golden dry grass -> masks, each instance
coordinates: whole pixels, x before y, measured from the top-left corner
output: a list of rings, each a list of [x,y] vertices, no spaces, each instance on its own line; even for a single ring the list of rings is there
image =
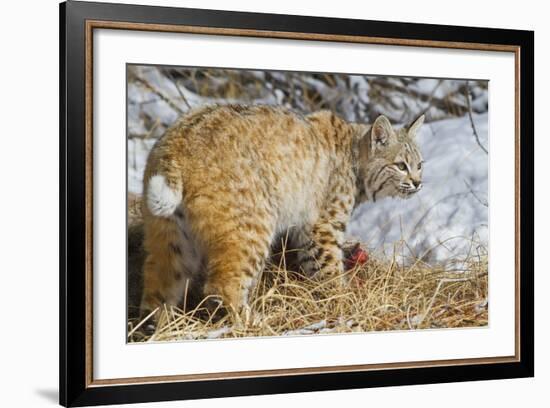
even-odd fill
[[[308,279],[285,265],[285,256],[267,266],[250,300],[250,307],[238,314],[230,314],[217,321],[205,317],[205,311],[164,308],[157,326],[152,334],[142,329],[150,323],[149,319],[128,321],[128,342],[171,341],[197,339],[339,333],[485,326],[488,322],[488,270],[487,259],[472,259],[466,272],[451,274],[420,262],[405,266],[395,260],[383,261],[371,258],[367,263],[357,266],[347,273],[348,284],[342,286],[339,279],[332,277]]]
[[[377,259],[372,255],[369,262],[349,272],[349,285],[341,286],[332,278],[307,279],[296,272],[296,267],[277,260],[268,265],[251,299],[250,308],[237,315],[228,316],[214,323],[195,310],[165,309],[154,333],[142,329],[150,325],[150,320],[128,319],[128,340],[133,342],[185,340],[192,339],[334,333],[482,326],[488,323],[487,257],[472,257],[464,273],[452,275],[419,261],[405,266],[396,260]],[[401,123],[416,118],[418,112],[405,102],[400,108],[392,102],[396,96],[428,105],[430,120],[461,116],[467,112],[463,100],[469,92],[468,82],[439,99],[434,93],[444,81],[439,81],[430,93],[422,94],[409,78],[365,77],[368,82],[368,98],[356,98],[358,91],[346,75],[336,74],[279,73],[216,69],[167,67],[161,68],[130,66],[129,71],[129,84],[143,90],[162,108],[181,113],[192,107],[181,91],[186,90],[215,101],[234,101],[246,104],[254,104],[270,98],[275,89],[283,90],[282,102],[277,95],[278,103],[286,104],[303,113],[329,109],[349,120],[371,122],[381,113],[391,112]],[[129,315],[136,315],[139,302],[139,276],[143,259],[141,244],[142,235],[140,197],[129,195],[128,206],[129,238],[129,291],[134,299],[129,304]],[[141,134],[129,134],[130,138],[160,137],[167,125],[155,114],[143,108],[139,111],[146,131]],[[149,80],[144,70],[151,70],[172,82],[180,95],[170,97],[168,92]],[[351,96],[357,107],[351,117],[346,107]],[[469,82],[482,90],[487,90],[487,81]],[[329,93],[320,93],[318,89],[330,89]]]

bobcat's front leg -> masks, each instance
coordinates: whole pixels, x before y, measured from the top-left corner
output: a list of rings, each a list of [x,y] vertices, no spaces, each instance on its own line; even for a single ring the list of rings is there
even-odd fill
[[[298,256],[299,261],[303,270],[307,276],[313,276],[318,274],[321,276],[331,275],[338,276],[342,276],[344,271],[342,247],[344,243],[344,234],[347,222],[349,219],[353,203],[349,200],[344,201],[336,199],[331,204],[321,215],[317,221],[312,227],[301,232],[301,250]]]

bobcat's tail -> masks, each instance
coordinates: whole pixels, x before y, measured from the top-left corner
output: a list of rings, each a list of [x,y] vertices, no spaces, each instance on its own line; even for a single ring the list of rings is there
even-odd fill
[[[173,215],[182,200],[182,190],[180,182],[171,180],[162,174],[158,174],[151,177],[148,182],[146,197],[147,206],[153,215],[161,217],[169,217]]]

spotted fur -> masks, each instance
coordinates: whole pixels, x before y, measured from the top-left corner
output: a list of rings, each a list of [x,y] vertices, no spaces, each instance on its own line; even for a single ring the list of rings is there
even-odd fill
[[[348,123],[327,110],[304,116],[279,106],[204,106],[185,115],[160,138],[148,158],[144,179],[144,206],[145,240],[144,289],[141,307],[144,314],[162,304],[180,305],[190,292],[215,298],[236,311],[248,303],[248,297],[263,269],[273,243],[284,234],[298,250],[301,267],[306,274],[343,274],[342,247],[346,225],[354,208],[361,202],[389,196],[408,197],[421,189],[422,158],[413,138],[423,118],[408,129],[393,130],[387,118],[381,116],[371,125]]]

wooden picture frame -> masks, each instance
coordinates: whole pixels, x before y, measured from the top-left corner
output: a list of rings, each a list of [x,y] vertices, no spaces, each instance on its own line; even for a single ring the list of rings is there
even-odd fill
[[[534,258],[533,254],[534,220],[534,32],[528,31],[342,19],[143,6],[68,1],[60,5],[60,313],[60,403],[65,406],[78,406],[281,393],[525,377],[534,376]],[[93,332],[92,327],[93,293],[93,139],[93,30],[104,29],[141,31],[324,41],[346,44],[359,43],[412,47],[511,52],[515,57],[515,280],[515,354],[509,356],[448,360],[412,361],[397,363],[297,368],[290,369],[99,380],[93,378]]]

